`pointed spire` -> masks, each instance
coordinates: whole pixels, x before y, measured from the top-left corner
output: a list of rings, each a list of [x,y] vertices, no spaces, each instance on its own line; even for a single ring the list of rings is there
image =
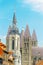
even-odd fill
[[[15,14],[14,12],[13,19],[13,24],[15,24],[16,26],[16,22],[17,23]]]
[[[35,30],[33,30],[32,39],[33,41],[37,41],[37,38]]]
[[[26,25],[26,29],[24,35],[25,37],[29,37],[30,38],[31,37],[30,32],[28,25]]]

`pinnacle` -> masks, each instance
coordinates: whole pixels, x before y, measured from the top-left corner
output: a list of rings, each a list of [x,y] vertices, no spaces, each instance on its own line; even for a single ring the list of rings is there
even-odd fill
[[[37,38],[35,30],[33,30],[32,39],[33,41],[37,41]]]
[[[31,37],[30,32],[28,25],[26,25],[26,29],[24,35],[27,37]]]

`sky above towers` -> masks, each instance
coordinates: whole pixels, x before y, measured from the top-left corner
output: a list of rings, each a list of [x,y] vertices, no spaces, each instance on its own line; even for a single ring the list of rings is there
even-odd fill
[[[29,26],[30,32],[32,36],[33,29],[35,29],[38,41],[39,46],[43,46],[43,0],[0,0],[0,37],[5,44],[5,41],[7,40],[5,40],[7,33],[9,25],[13,24],[12,23],[14,13],[15,11],[17,21],[17,25],[21,33],[22,28],[26,29],[24,28],[26,28],[26,24],[30,25]]]

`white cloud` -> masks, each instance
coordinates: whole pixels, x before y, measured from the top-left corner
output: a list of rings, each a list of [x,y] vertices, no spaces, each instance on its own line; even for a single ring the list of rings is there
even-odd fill
[[[26,6],[29,5],[30,5],[31,9],[39,12],[43,12],[43,0],[22,0],[22,4]]]

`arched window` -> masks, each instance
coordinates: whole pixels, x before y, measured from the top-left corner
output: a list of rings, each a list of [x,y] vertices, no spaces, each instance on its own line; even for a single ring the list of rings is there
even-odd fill
[[[12,48],[14,51],[15,40],[16,39],[12,38]]]

